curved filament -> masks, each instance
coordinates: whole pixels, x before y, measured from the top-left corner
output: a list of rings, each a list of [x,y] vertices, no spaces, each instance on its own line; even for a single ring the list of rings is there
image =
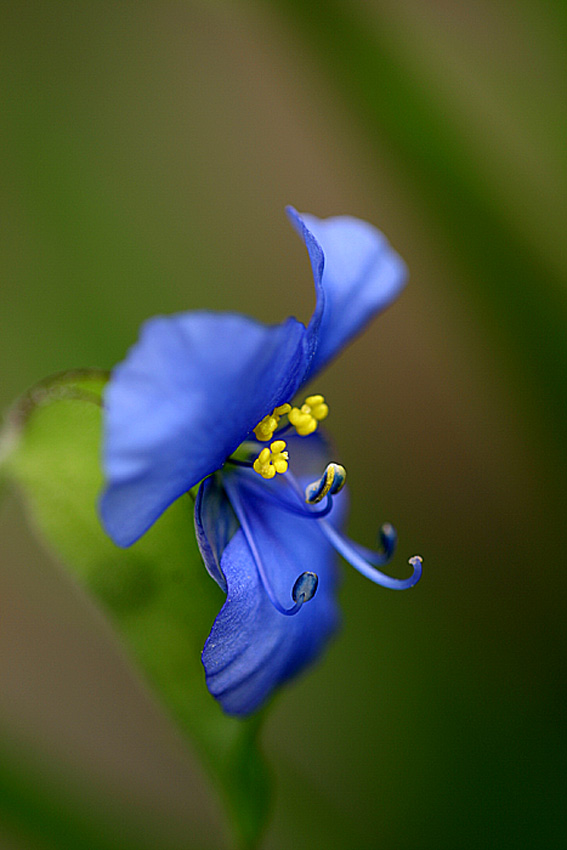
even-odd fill
[[[226,459],[225,463],[242,467],[249,468],[253,468],[253,461],[246,461],[235,458],[231,456]]]
[[[269,488],[258,481],[252,480],[246,480],[246,487],[250,487],[260,495],[262,499],[271,503],[287,511],[308,519],[319,519],[328,515],[332,509],[333,505],[331,495],[327,496],[325,504],[322,508],[316,509],[311,509],[303,503],[295,504],[275,494]],[[289,474],[289,471],[283,479],[286,480]]]
[[[286,608],[279,602],[272,587],[266,572],[245,511],[237,489],[228,478],[223,483],[227,495],[239,522],[251,552],[261,582],[271,603],[277,611],[286,616],[292,616],[298,613],[304,603],[313,597],[317,588],[317,575],[307,571],[300,574],[296,580],[292,590],[293,606]]]
[[[401,590],[410,588],[418,582],[422,573],[422,560],[420,556],[414,556],[408,560],[413,569],[412,575],[406,579],[398,579],[387,575],[379,570],[371,563],[370,559],[362,555],[358,544],[354,544],[342,535],[326,520],[321,520],[319,527],[324,534],[341,556],[363,575],[375,583],[390,589]],[[363,549],[366,553],[373,555],[373,559],[381,563],[384,556],[381,552],[373,553],[369,550]]]
[[[350,545],[357,551],[360,556],[374,566],[383,566],[390,562],[395,552],[397,541],[397,534],[393,526],[389,523],[384,523],[379,530],[379,536],[381,547],[379,550],[373,550],[353,541],[349,541]]]

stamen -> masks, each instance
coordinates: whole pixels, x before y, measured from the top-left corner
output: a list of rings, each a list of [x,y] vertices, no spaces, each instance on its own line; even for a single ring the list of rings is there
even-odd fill
[[[287,511],[309,519],[319,519],[329,514],[333,507],[330,495],[327,496],[327,501],[324,507],[317,509],[309,509],[302,501],[296,504],[291,502],[265,487],[259,480],[247,479],[246,484],[246,488],[251,487],[260,495],[263,501],[267,501]],[[287,482],[291,472],[283,480]]]
[[[376,568],[372,563],[384,563],[385,553],[373,552],[353,543],[341,535],[327,520],[323,519],[318,526],[337,551],[358,571],[373,582],[390,589],[401,590],[414,586],[420,579],[422,572],[422,558],[416,555],[409,559],[409,563],[413,568],[413,574],[408,579],[399,579],[388,576]],[[388,540],[388,531],[385,536]]]
[[[292,591],[292,597],[295,602],[301,604],[312,599],[316,592],[318,584],[318,576],[314,573],[310,571],[306,571],[297,578]]]
[[[397,534],[391,523],[384,523],[381,527],[379,533],[382,549],[378,551],[371,550],[346,538],[339,532],[326,519],[321,519],[318,526],[337,551],[356,569],[372,581],[387,588],[400,590],[409,588],[415,585],[421,577],[422,571],[422,557],[414,556],[408,560],[413,569],[413,574],[407,579],[398,579],[391,577],[375,568],[379,565],[384,565],[390,561],[394,553],[397,541]],[[328,500],[345,484],[346,471],[338,464],[329,464],[320,480],[306,488],[306,497],[310,496],[311,487],[315,493],[315,488],[326,478],[329,468],[334,466],[342,470],[344,477],[338,476],[334,478],[327,492]],[[292,473],[288,473],[284,480],[301,499],[301,488]],[[333,486],[333,482],[340,482]]]
[[[295,407],[291,409],[288,415],[289,421],[296,429],[297,433],[301,436],[307,436],[313,433],[317,429],[318,423],[327,417],[329,409],[322,395],[313,395],[306,398],[304,404],[299,408]]]
[[[375,566],[381,566],[386,564],[393,558],[397,543],[397,534],[393,526],[389,523],[384,523],[379,530],[379,537],[382,549],[377,551],[369,549],[351,540],[350,543],[359,554]]]
[[[270,448],[264,447],[253,464],[253,470],[266,479],[271,479],[278,473],[282,474],[286,472],[288,468],[289,453],[285,451],[286,445],[285,441],[281,440],[277,440],[271,443]]]
[[[346,482],[346,470],[342,465],[335,463],[329,463],[322,476],[315,482],[308,485],[305,490],[305,501],[309,504],[315,504],[319,502],[327,495],[333,495],[340,491]]]
[[[245,461],[231,456],[224,462],[230,464],[247,468],[253,468],[253,461]]]
[[[292,591],[292,598],[295,604],[289,608],[284,608],[276,597],[267,575],[246,514],[237,489],[227,476],[223,482],[223,486],[238,520],[251,552],[260,579],[271,603],[277,611],[286,616],[292,616],[298,613],[304,603],[313,598],[317,589],[318,579],[315,573],[308,571],[301,573],[294,583]]]
[[[272,413],[264,417],[253,430],[256,437],[259,441],[267,442],[271,439],[278,426],[280,418],[291,410],[291,405],[286,403],[275,408]]]

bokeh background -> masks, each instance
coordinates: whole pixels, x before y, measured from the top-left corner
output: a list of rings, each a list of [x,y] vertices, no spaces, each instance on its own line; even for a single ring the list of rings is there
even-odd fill
[[[412,280],[402,297],[316,384],[332,405],[329,423],[351,481],[351,534],[369,546],[381,521],[392,520],[400,535],[399,575],[408,555],[423,554],[424,578],[414,591],[396,594],[373,587],[347,567],[341,593],[345,629],[317,668],[280,694],[263,732],[264,747],[278,783],[273,814],[263,848],[551,848],[565,843],[565,448],[566,284],[565,6],[545,0],[317,0],[130,2],[3,2],[0,13],[1,161],[0,402],[4,410],[21,391],[47,374],[77,366],[110,367],[121,358],[147,316],[195,308],[239,310],[270,322],[292,314],[307,321],[314,301],[306,252],[282,213],[286,203],[319,215],[351,213],[379,225],[410,266]],[[174,848],[227,846],[226,828],[212,787],[158,705],[129,670],[108,623],[33,538],[15,497],[7,495],[0,515],[0,846],[11,849],[87,845]]]

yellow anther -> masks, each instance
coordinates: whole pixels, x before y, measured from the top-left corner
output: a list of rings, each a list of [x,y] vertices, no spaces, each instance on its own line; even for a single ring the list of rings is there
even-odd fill
[[[276,440],[268,447],[263,448],[258,457],[254,462],[253,469],[265,479],[271,479],[278,473],[282,474],[286,472],[288,468],[288,462],[289,456],[286,450],[286,442],[282,440]]]
[[[339,492],[346,482],[346,470],[341,464],[333,463],[328,464],[321,478],[314,482],[308,485],[305,491],[305,501],[309,504],[316,504],[323,500],[328,494],[333,495]]]
[[[319,422],[327,417],[329,409],[322,395],[313,395],[306,398],[304,403],[301,408],[293,407],[289,413],[289,421],[296,429],[297,433],[301,436],[306,436],[314,432],[317,428]]]
[[[291,405],[287,403],[275,408],[272,413],[264,417],[253,430],[255,435],[258,440],[266,442],[271,439],[279,424],[280,417],[288,413],[291,409]]]

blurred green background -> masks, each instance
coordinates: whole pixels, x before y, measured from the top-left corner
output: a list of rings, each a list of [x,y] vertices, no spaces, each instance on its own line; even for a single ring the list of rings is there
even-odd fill
[[[400,300],[316,383],[331,405],[330,427],[350,476],[351,535],[370,546],[381,521],[393,521],[400,536],[399,572],[416,551],[424,556],[424,579],[412,593],[383,592],[347,568],[341,594],[345,627],[319,666],[280,694],[264,730],[264,747],[278,782],[273,814],[263,848],[550,848],[565,843],[565,579],[564,557],[567,307],[566,276],[565,5],[546,1],[348,0],[240,2],[4,2],[0,13],[1,167],[0,403],[4,409],[30,384],[58,370],[82,366],[112,367],[135,339],[140,322],[156,313],[201,308],[238,310],[272,322],[293,314],[307,321],[314,301],[307,254],[282,213],[286,203],[321,216],[350,212],[380,226],[411,267],[410,285]],[[163,714],[129,670],[106,621],[31,536],[17,500],[9,495],[1,512],[0,635],[0,847],[10,848],[78,846],[158,848],[227,847],[224,821],[210,784]]]

